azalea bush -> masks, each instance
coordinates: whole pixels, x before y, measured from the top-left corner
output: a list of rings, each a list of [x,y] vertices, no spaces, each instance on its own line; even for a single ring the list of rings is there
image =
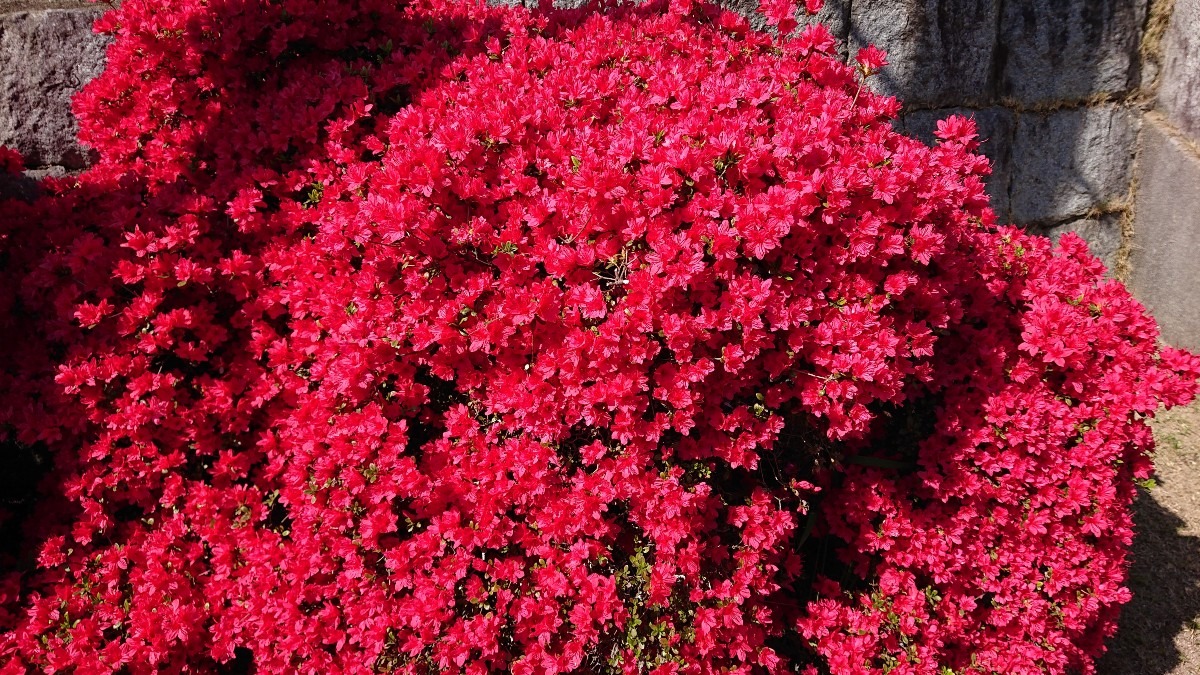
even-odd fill
[[[829,30],[804,18],[821,4],[767,3],[770,32],[753,32],[742,17],[687,0],[564,11],[499,8],[447,0],[126,0],[97,24],[115,37],[106,71],[75,100],[83,136],[98,162],[81,176],[45,180],[40,200],[0,204],[0,472],[11,477],[0,508],[0,673],[298,672],[737,673],[1090,673],[1123,603],[1135,483],[1151,475],[1149,416],[1194,395],[1200,359],[1158,343],[1155,323],[1072,234],[1059,245],[995,223],[971,119],[943,120],[932,148],[892,131],[899,102],[870,92],[869,79],[886,61],[874,48],[845,63]]]

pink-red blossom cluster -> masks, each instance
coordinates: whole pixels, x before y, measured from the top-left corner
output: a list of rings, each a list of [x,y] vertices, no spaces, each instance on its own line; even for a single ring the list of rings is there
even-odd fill
[[[1135,480],[1150,474],[1148,416],[1193,396],[1200,359],[1158,344],[1156,324],[1072,235],[1059,246],[996,223],[982,186],[989,169],[967,118],[943,121],[932,149],[891,129],[900,104],[863,86],[887,57],[869,48],[847,66],[825,26],[798,28],[793,2],[766,4],[772,34],[753,32],[742,17],[688,0],[551,12],[442,0],[126,0],[98,23],[115,36],[106,72],[75,101],[84,139],[100,158],[84,175],[44,181],[41,200],[4,203],[0,227],[0,450],[29,477],[3,504],[0,588],[0,672],[801,673],[867,674],[1090,673],[1122,603]]]

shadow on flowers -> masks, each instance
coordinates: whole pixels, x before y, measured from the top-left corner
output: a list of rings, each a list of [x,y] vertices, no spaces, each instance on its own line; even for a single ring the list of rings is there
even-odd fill
[[[157,313],[202,315],[239,292],[225,278],[170,281],[169,275],[260,251],[274,234],[262,217],[239,225],[226,207],[235,197],[292,180],[297,195],[314,189],[325,178],[313,168],[338,147],[339,134],[371,132],[374,125],[439,81],[441,66],[458,55],[482,49],[481,36],[498,29],[498,21],[472,22],[470,13],[434,19],[408,13],[395,2],[369,0],[358,3],[260,3],[247,0],[125,1],[99,20],[96,28],[123,36],[108,52],[109,69],[74,100],[84,143],[99,150],[96,164],[79,176],[52,176],[42,183],[0,166],[0,634],[10,631],[27,599],[9,593],[15,588],[51,588],[58,582],[42,570],[71,558],[71,539],[92,540],[87,549],[117,551],[151,524],[169,472],[196,478],[213,468],[187,454],[215,447],[252,447],[265,428],[262,409],[221,430],[216,414],[206,424],[183,413],[196,393],[179,392],[179,411],[151,413],[136,400],[115,396],[147,364],[143,377],[218,378],[253,338],[245,327],[210,343],[204,359],[151,345],[155,333],[204,340],[200,325],[112,326],[113,304],[144,303],[144,319]],[[118,365],[132,335],[146,336],[133,361]],[[89,382],[62,378],[67,365],[93,370]],[[269,210],[279,203],[268,194],[248,210]],[[186,425],[209,428],[189,439]],[[99,473],[88,462],[107,456]],[[131,260],[150,265],[132,273]]]

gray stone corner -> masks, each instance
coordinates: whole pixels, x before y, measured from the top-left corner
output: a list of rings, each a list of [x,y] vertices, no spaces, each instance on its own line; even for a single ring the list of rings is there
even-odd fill
[[[1195,350],[1200,349],[1200,155],[1189,141],[1160,116],[1148,114],[1144,128],[1138,175],[1138,190],[1131,255],[1130,287],[1160,323],[1164,340],[1174,345]]]
[[[77,143],[78,126],[71,111],[71,98],[89,81],[103,70],[109,37],[95,34],[91,29],[93,22],[106,8],[102,5],[83,8],[51,9],[0,14],[0,144],[14,148],[24,155],[29,166],[61,165],[70,169],[80,169],[88,163],[88,152]]]
[[[1194,138],[1200,141],[1200,0],[1175,0],[1175,8],[1163,40],[1163,58],[1159,82],[1158,106],[1174,125]]]

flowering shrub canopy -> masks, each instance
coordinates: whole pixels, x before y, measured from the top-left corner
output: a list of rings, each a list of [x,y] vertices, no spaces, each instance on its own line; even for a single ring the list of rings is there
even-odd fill
[[[751,31],[741,17],[688,1],[549,13],[438,0],[127,0],[98,24],[115,35],[107,71],[76,100],[84,140],[99,152],[96,165],[78,178],[47,179],[42,200],[6,203],[0,223],[0,453],[28,479],[6,494],[0,596],[0,672],[274,672],[1089,673],[1122,603],[1135,480],[1150,474],[1148,415],[1192,396],[1200,360],[1158,344],[1155,323],[1073,235],[1060,245],[997,224],[985,197],[973,121],[958,117],[941,122],[933,149],[891,130],[899,104],[862,86],[886,61],[874,48],[846,66],[823,25],[779,37]],[[781,36],[796,26],[792,3],[763,7]]]

